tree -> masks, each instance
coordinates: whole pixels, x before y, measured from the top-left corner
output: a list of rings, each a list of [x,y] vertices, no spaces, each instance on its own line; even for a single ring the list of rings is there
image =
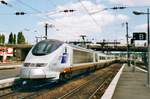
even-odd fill
[[[1,37],[2,41],[2,44],[6,43],[5,42],[5,35],[3,33]]]
[[[5,42],[5,35],[4,34],[0,34],[0,44],[4,44]]]
[[[17,39],[17,43],[20,44],[25,44],[25,38],[22,32],[18,32]]]
[[[16,34],[14,34],[13,39],[13,44],[16,44]]]
[[[0,33],[0,44],[2,44],[2,35]]]
[[[9,44],[13,44],[13,42],[14,36],[13,38],[13,33],[11,32],[9,36],[8,43]]]

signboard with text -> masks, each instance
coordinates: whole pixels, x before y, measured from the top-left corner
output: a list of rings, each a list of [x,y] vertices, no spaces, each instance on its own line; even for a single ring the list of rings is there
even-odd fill
[[[8,56],[13,56],[13,48],[11,48],[1,47],[0,50],[0,56],[3,56],[5,54]]]
[[[133,35],[133,40],[146,40],[146,33],[144,32],[134,32]]]

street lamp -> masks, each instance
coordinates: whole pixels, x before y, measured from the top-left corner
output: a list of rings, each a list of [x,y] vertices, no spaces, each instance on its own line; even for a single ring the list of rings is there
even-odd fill
[[[133,14],[138,15],[147,15],[147,38],[148,48],[147,52],[148,50],[148,62],[147,66],[148,70],[147,75],[147,87],[150,87],[150,42],[149,35],[150,37],[149,24],[149,17],[150,13],[149,12],[149,8],[148,8],[146,13],[144,12],[133,11]]]
[[[133,14],[138,15],[145,14],[142,12],[133,11]]]

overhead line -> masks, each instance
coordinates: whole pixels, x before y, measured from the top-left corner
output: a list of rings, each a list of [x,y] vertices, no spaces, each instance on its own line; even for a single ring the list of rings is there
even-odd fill
[[[143,8],[150,7],[150,6],[127,6],[127,8]]]
[[[110,8],[104,8],[104,9],[93,12],[89,13],[91,15],[102,12],[109,9]]]
[[[41,13],[41,11],[40,11],[37,9],[36,9],[29,5],[21,1],[22,0],[17,0],[19,3],[35,11],[39,13]]]
[[[13,12],[12,15],[24,15],[29,14],[33,14],[35,13],[31,13],[21,12],[23,11],[19,12],[18,9],[12,5],[8,3],[3,0],[0,0],[1,3],[16,10],[17,9],[17,10],[14,14]],[[43,13],[43,12],[37,9],[36,9],[29,5],[25,3],[20,0],[17,0],[18,2],[19,3],[37,12],[37,15],[39,13]],[[38,16],[45,19],[46,17],[46,19],[50,19],[56,22],[56,20],[50,17],[48,16],[50,15],[45,15],[44,17]],[[11,15],[8,13],[1,13],[0,15]],[[52,15],[57,13],[59,12],[56,12],[54,13],[49,14]],[[48,22],[50,21],[48,20],[47,20]],[[47,13],[48,13],[48,12],[47,11]],[[22,14],[22,13],[23,13],[24,14]]]
[[[43,13],[43,12],[35,8],[34,8],[31,6],[27,4],[20,0],[17,0],[19,3],[35,11],[38,13]],[[46,14],[47,19],[50,19],[54,21],[56,20],[52,18],[47,15]],[[42,18],[43,18],[43,17],[42,16]]]
[[[132,8],[130,9],[135,8],[141,8],[150,7],[150,6],[132,6],[122,5],[121,6],[123,9],[128,8]],[[110,8],[104,8],[104,9],[93,12],[90,13],[91,15],[96,14],[102,12],[106,10],[113,9],[113,10],[117,10],[118,9]]]
[[[43,14],[41,13],[45,13],[41,11],[35,8],[34,8],[31,6],[27,4],[20,0],[17,0],[19,3],[37,12],[37,15],[39,13]],[[50,17],[49,16],[49,15],[53,15],[61,12],[55,12],[47,15],[46,13],[45,17],[46,19],[50,19],[54,21],[55,23],[56,21],[54,18]],[[59,23],[62,25],[65,25],[61,23]],[[30,14],[35,14],[33,13],[29,13]],[[50,12],[45,12],[48,13]],[[43,17],[42,16],[42,18],[43,18]],[[49,22],[49,21],[48,20],[48,22]],[[28,13],[27,13],[27,14],[28,14]]]
[[[9,3],[8,3],[4,0],[0,0],[0,2],[8,7],[9,7],[17,11],[18,9],[18,8]]]
[[[98,28],[99,25],[94,18],[89,12],[88,10],[81,1],[82,0],[78,0],[87,13],[91,18]]]

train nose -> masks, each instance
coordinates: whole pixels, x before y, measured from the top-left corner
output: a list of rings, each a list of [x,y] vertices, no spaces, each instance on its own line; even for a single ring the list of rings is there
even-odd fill
[[[30,78],[36,79],[37,78],[46,78],[46,76],[43,70],[41,69],[31,69],[30,72]]]
[[[33,79],[46,78],[46,75],[42,69],[31,69],[27,68],[29,69],[22,69],[21,74],[21,78],[29,78]]]

